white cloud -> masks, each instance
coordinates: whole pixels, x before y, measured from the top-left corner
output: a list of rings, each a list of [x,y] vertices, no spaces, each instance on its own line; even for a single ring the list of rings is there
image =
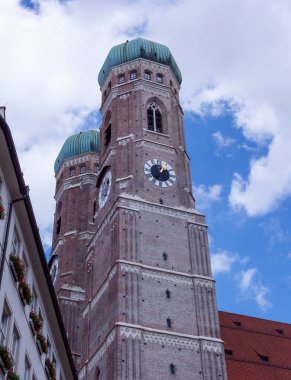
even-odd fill
[[[225,136],[219,131],[218,131],[214,133],[213,136],[214,139],[219,148],[226,148],[232,145],[236,142],[236,140],[229,137]]]
[[[193,185],[193,189],[194,195],[196,199],[196,202],[198,209],[206,209],[210,207],[212,203],[220,200],[221,198],[222,186],[218,184],[206,187],[205,185],[201,184],[197,186]]]
[[[244,271],[240,272],[240,281],[239,286],[242,291],[244,291],[248,290],[253,281],[253,279],[257,271],[255,268],[251,268],[251,269]]]
[[[230,253],[231,252],[225,251],[221,251],[223,252],[216,253],[211,255],[211,264],[213,275],[216,275],[222,273],[227,273],[231,271],[232,267],[232,266],[238,259],[238,255]]]
[[[258,272],[256,268],[250,268],[246,270],[242,270],[236,274],[235,278],[238,284],[240,291],[241,295],[244,299],[251,300],[255,301],[261,310],[265,311],[271,308],[272,306],[271,302],[267,298],[268,292],[269,294],[269,289],[261,283],[261,282],[258,278]]]
[[[184,109],[204,115],[210,113],[217,116],[229,109],[233,112],[237,128],[241,128],[247,140],[268,146],[267,155],[251,162],[249,174],[244,178],[239,174],[234,177],[229,199],[232,206],[245,209],[250,216],[269,212],[291,193],[291,163],[289,150],[291,114],[290,102],[291,82],[291,56],[290,52],[291,18],[291,8],[288,0],[267,0],[263,1],[243,0],[232,2],[227,0],[211,1],[186,0],[182,1],[126,0],[114,1],[74,0],[60,3],[56,0],[38,0],[40,13],[36,14],[21,7],[18,0],[0,0],[0,43],[3,54],[0,63],[1,76],[0,87],[0,105],[7,105],[7,119],[15,139],[26,180],[30,185],[32,198],[38,221],[42,221],[41,230],[45,232],[53,212],[54,181],[52,168],[54,159],[67,136],[79,129],[88,115],[100,107],[100,95],[97,82],[98,72],[110,48],[116,44],[136,36],[137,31],[144,30],[143,37],[163,43],[170,47],[179,65],[183,75],[181,98]]]

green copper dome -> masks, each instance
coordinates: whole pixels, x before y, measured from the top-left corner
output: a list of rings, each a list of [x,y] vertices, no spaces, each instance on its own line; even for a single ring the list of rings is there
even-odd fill
[[[181,73],[168,47],[167,46],[150,41],[140,38],[138,38],[131,41],[128,41],[122,44],[113,47],[110,51],[100,71],[98,76],[98,80],[100,87],[102,87],[111,68],[115,66],[135,59],[142,58],[159,63],[170,66],[176,77],[176,78],[180,85],[182,81]]]
[[[65,142],[55,162],[54,169],[56,174],[58,172],[62,164],[65,159],[92,152],[95,153],[99,153],[100,141],[100,135],[99,130],[91,129],[92,130],[87,130],[74,135],[69,137]]]

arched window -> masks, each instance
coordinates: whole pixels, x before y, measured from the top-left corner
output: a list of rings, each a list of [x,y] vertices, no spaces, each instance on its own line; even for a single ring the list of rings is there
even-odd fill
[[[156,79],[157,83],[161,83],[162,85],[163,81],[163,75],[161,74],[157,74]]]
[[[125,75],[124,74],[120,74],[118,77],[118,84],[121,84],[125,82]]]
[[[98,366],[95,371],[95,375],[94,380],[100,380],[100,369]]]
[[[151,80],[151,72],[147,70],[144,72],[144,78],[147,80]]]
[[[153,103],[150,103],[147,110],[148,124],[148,129],[155,132],[162,133],[162,116],[161,111],[159,107],[156,103],[152,102]]]
[[[133,80],[137,78],[137,74],[136,70],[134,70],[130,72],[130,80]]]

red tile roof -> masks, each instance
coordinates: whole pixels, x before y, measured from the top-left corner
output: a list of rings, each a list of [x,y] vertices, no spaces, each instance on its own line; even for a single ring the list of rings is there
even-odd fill
[[[224,312],[219,312],[222,339],[225,341],[225,349],[230,351],[226,355],[226,361],[229,380],[291,380],[291,325],[283,323]]]

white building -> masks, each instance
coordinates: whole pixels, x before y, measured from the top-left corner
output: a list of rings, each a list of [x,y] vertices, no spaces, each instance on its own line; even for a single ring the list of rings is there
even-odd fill
[[[44,379],[71,380],[77,378],[68,343],[51,280],[28,192],[22,174],[10,130],[4,119],[3,107],[0,111],[0,254],[0,379],[40,380]],[[14,362],[13,368],[5,356],[8,350]]]

